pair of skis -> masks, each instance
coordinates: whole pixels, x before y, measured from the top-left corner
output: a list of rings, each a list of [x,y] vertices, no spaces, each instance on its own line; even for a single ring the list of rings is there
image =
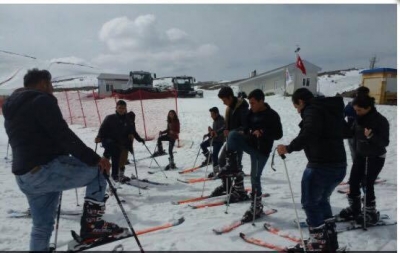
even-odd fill
[[[281,252],[286,252],[290,250],[290,248],[279,245],[269,242],[269,241],[247,236],[243,233],[240,233],[240,237],[245,241],[249,243]],[[296,237],[289,234],[285,233],[278,228],[269,223],[265,223],[264,228],[269,232],[273,234],[277,235],[290,241],[299,244],[302,240],[298,237]],[[347,225],[342,228],[338,228],[337,231],[338,233],[342,232],[355,230],[359,229],[363,229],[362,225],[355,224],[354,221],[352,221]],[[378,223],[373,225],[369,225],[368,228],[380,226],[394,225],[398,222],[389,220],[389,216],[387,220],[381,219]],[[336,252],[343,252],[347,250],[345,246],[336,250]]]
[[[111,237],[113,236],[99,238],[95,240],[88,242],[83,242],[82,240],[76,232],[72,230],[71,233],[74,239],[68,243],[68,252],[77,252],[90,249],[127,238],[133,237],[133,234],[128,233],[117,237]],[[180,225],[185,221],[184,217],[178,218],[180,219],[175,219],[162,225],[148,228],[146,229],[136,231],[136,235],[140,235],[169,228]],[[121,248],[123,246],[120,244],[113,249]]]

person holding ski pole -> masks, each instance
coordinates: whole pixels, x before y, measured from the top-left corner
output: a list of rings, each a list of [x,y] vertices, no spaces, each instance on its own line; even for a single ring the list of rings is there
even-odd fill
[[[162,141],[168,141],[169,143],[169,147],[168,151],[169,155],[169,165],[164,169],[167,170],[172,169],[176,169],[176,166],[174,162],[173,150],[175,143],[175,141],[179,138],[180,128],[180,122],[177,114],[175,110],[170,110],[167,117],[167,129],[163,131],[160,131],[160,135],[158,139],[157,140],[157,151],[153,154],[153,158],[160,155],[165,154],[165,151],[163,150]]]
[[[245,213],[242,218],[242,222],[249,222],[253,220],[253,217],[259,218],[263,215],[261,177],[264,167],[267,162],[275,140],[279,140],[282,136],[282,125],[278,113],[271,108],[265,101],[265,96],[262,90],[256,89],[251,92],[248,96],[250,106],[250,110],[247,115],[246,119],[247,123],[246,128],[242,131],[234,130],[229,133],[227,141],[228,148],[228,152],[232,152],[244,151],[250,155],[251,163],[251,179],[252,189],[251,198],[252,202],[249,209]]]
[[[355,220],[359,224],[364,224],[364,211],[365,213],[365,222],[367,226],[376,224],[379,220],[380,216],[376,208],[376,198],[374,190],[374,183],[382,169],[385,162],[386,152],[386,148],[389,144],[389,124],[387,119],[376,110],[374,97],[364,96],[357,96],[352,102],[353,107],[357,115],[353,127],[355,146],[355,159],[351,171],[349,180],[350,190],[348,197],[349,206],[343,209],[338,215],[345,220]],[[360,187],[365,187],[365,193],[366,197],[363,210],[361,210],[361,196]]]
[[[81,226],[80,235],[83,241],[91,241],[98,238],[109,237],[118,237],[129,233],[128,229],[120,227],[113,223],[107,222],[101,218],[105,211],[105,202],[107,198],[105,194],[107,182],[102,172],[110,173],[110,164],[107,158],[101,157],[83,143],[79,138],[68,126],[62,115],[55,96],[53,96],[53,89],[50,72],[46,70],[30,69],[24,76],[24,87],[14,91],[4,104],[3,109],[5,127],[13,153],[12,172],[20,189],[27,197],[32,218],[32,228],[29,247],[30,251],[49,251],[49,244],[53,229],[61,192],[67,190],[86,186],[86,193],[81,220]]]
[[[301,202],[307,218],[307,222],[309,226],[309,238],[306,243],[306,250],[311,250],[327,252],[334,252],[338,247],[335,219],[333,217],[329,200],[330,196],[337,185],[342,181],[346,174],[346,155],[344,147],[343,136],[345,124],[343,115],[344,103],[342,97],[316,97],[306,88],[299,88],[292,94],[292,101],[295,108],[303,120],[299,123],[300,131],[297,137],[291,141],[290,145],[278,145],[277,149],[279,156],[296,151],[304,150],[308,163],[304,171],[301,183]],[[302,244],[299,244],[290,251],[302,250]]]
[[[218,107],[213,107],[209,109],[211,118],[213,119],[213,124],[212,128],[208,126],[208,133],[203,136],[203,139],[208,137],[208,139],[204,140],[200,145],[201,148],[205,157],[205,161],[202,162],[201,167],[205,166],[210,163],[209,159],[210,155],[210,151],[208,149],[210,146],[211,141],[213,138],[212,145],[212,162],[214,171],[209,174],[210,178],[215,176],[219,172],[218,161],[218,155],[224,142],[225,142],[225,138],[223,132],[225,126],[225,122],[223,117],[219,113]]]
[[[229,193],[225,192],[232,187],[232,182],[231,178],[235,177],[235,182],[228,202],[233,203],[249,200],[249,197],[244,187],[244,180],[241,162],[243,154],[242,151],[233,152],[227,151],[226,147],[227,143],[225,143],[220,152],[218,162],[220,171],[217,176],[222,179],[222,185],[218,186],[211,194],[211,196],[220,196]],[[225,86],[220,89],[218,96],[226,106],[225,119],[225,128],[223,132],[224,136],[227,137],[230,131],[237,130],[244,130],[246,123],[246,118],[249,108],[248,102],[244,99],[241,99],[234,96],[232,88],[228,86]]]
[[[119,171],[121,167],[125,165],[126,159],[120,155],[124,153],[127,155],[127,151],[132,147],[132,143],[134,136],[139,141],[143,143],[144,141],[136,132],[134,127],[128,119],[127,114],[126,102],[120,99],[116,104],[116,112],[107,116],[102,123],[95,141],[97,143],[101,142],[104,148],[104,157],[112,159],[112,177],[114,181],[124,183],[130,180],[130,178],[124,175],[124,170]]]

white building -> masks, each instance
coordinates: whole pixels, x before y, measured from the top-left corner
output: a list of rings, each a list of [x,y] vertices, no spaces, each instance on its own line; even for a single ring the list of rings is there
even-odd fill
[[[113,90],[118,89],[125,89],[129,80],[129,75],[119,74],[112,74],[102,73],[97,77],[98,81],[98,94],[100,97],[109,96],[111,95]]]
[[[261,89],[265,93],[285,94],[285,92],[290,95],[298,88],[305,87],[315,94],[317,93],[318,72],[322,70],[321,68],[305,60],[302,60],[306,70],[306,75],[303,74],[300,69],[296,68],[296,62],[259,74],[239,82],[235,84],[239,87],[239,91],[245,92],[247,95],[255,89]],[[290,76],[288,82],[287,81],[286,73],[288,72]]]

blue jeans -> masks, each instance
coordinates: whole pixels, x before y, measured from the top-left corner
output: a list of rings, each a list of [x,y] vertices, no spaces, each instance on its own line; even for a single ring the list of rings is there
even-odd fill
[[[18,185],[21,190],[27,197],[32,217],[33,224],[31,233],[30,248],[31,251],[48,251],[50,238],[52,233],[58,206],[60,193],[65,190],[86,186],[86,197],[102,202],[104,198],[107,183],[104,177],[100,172],[97,166],[91,167],[83,163],[79,160],[73,157],[67,156],[61,156],[40,167],[38,171],[33,174],[30,172],[20,176],[16,176],[16,180]]]
[[[346,166],[341,167],[332,167],[310,168],[307,167],[303,173],[301,189],[302,193],[301,202],[306,214],[308,223],[310,227],[317,227],[323,224],[324,220],[332,217],[332,212],[329,199],[333,191],[345,177],[346,173]]]
[[[220,142],[213,141],[212,146],[212,156],[213,166],[217,166],[218,164],[218,155],[221,148],[223,144],[224,143]],[[200,144],[200,146],[203,152],[203,154],[207,154],[208,150],[208,147],[210,147],[210,143],[211,141],[212,140],[208,139],[204,141]],[[208,158],[209,157],[205,158],[208,159]]]
[[[246,141],[245,135],[241,134],[236,131],[231,131],[228,136],[227,143],[229,151],[234,151],[243,152],[243,151],[250,155],[251,163],[251,175],[252,193],[256,192],[258,197],[262,194],[261,179],[262,172],[269,157],[269,154],[267,155],[261,153],[256,149],[250,146]]]

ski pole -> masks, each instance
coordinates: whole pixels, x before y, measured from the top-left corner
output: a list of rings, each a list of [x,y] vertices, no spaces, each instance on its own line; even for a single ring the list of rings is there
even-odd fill
[[[226,205],[226,209],[225,214],[228,214],[228,210],[230,201],[230,197],[235,183],[235,180],[231,185],[231,186],[228,193],[228,197]],[[227,190],[229,186],[228,185],[228,176],[226,179],[227,188]]]
[[[58,209],[57,213],[56,228],[54,243],[49,247],[50,252],[55,252],[57,248],[57,244],[58,232],[60,216],[61,210],[62,196],[62,192],[60,192],[59,199]]]
[[[286,159],[286,157],[285,155],[281,155],[281,157],[283,161],[287,178],[289,187],[290,189],[293,205],[295,211],[296,219],[298,227],[298,229],[300,233],[301,241],[303,247],[303,251],[306,252],[306,248],[305,246],[303,234],[300,226],[297,209],[295,203],[294,196],[291,185],[289,175],[288,177],[288,172],[285,159]]]
[[[103,174],[109,185],[109,186],[111,189],[123,214],[125,218],[134,237],[139,247],[141,252],[144,253],[144,251],[141,244],[133,227],[130,221],[122,204],[121,201],[118,196],[117,192],[115,188],[112,184],[110,180],[109,176],[104,170]]]
[[[368,162],[368,157],[366,157],[365,166],[365,189],[364,198],[363,205],[364,203],[363,218],[364,218],[363,225],[363,230],[365,231],[367,230],[366,221],[366,207],[367,191],[367,178]]]
[[[255,220],[256,204],[256,200],[257,190],[254,186],[254,194],[253,211],[253,221],[252,225],[255,226]],[[256,173],[255,175],[257,178],[258,174],[259,158],[259,154],[257,152],[256,156],[257,154],[256,165]],[[257,151],[261,150],[260,149],[260,146],[259,139],[257,139]]]
[[[155,158],[156,157],[152,157],[158,166],[160,170],[165,176],[167,179],[168,177],[167,176],[162,169],[161,166],[160,166]],[[150,150],[148,148],[146,144],[142,144],[146,147],[147,151],[151,154],[149,155],[152,155]]]
[[[96,141],[95,149],[95,153],[97,153],[97,151],[98,143]]]
[[[8,158],[9,149],[10,143],[8,139],[7,150],[6,155],[4,159],[7,160]]]
[[[135,155],[134,151],[132,152],[134,164],[136,175],[137,180],[139,181],[137,168],[136,163]],[[141,191],[139,186],[138,188],[139,192],[139,195],[141,195]]]
[[[204,178],[207,178],[207,171],[209,166],[209,162],[211,157],[211,154],[213,151],[212,147],[214,138],[211,138],[210,145],[210,150],[207,160],[208,158],[207,162],[206,171],[205,169],[205,174]],[[203,197],[205,187],[205,183],[206,181],[203,182],[203,187],[201,197]],[[197,158],[196,159],[197,161]]]
[[[151,154],[149,155],[153,156],[154,153],[155,155],[156,148],[157,150],[158,142],[154,149],[153,153]],[[154,160],[151,160],[149,165],[149,169],[150,168],[153,161]],[[161,134],[160,132],[157,140],[157,143],[159,138],[160,138]]]
[[[76,198],[76,199],[77,206],[81,206],[79,204],[78,198],[78,195],[77,188],[75,188]]]
[[[193,169],[195,166],[197,161],[201,148],[201,146],[199,146],[199,148],[196,158],[194,162]]]

